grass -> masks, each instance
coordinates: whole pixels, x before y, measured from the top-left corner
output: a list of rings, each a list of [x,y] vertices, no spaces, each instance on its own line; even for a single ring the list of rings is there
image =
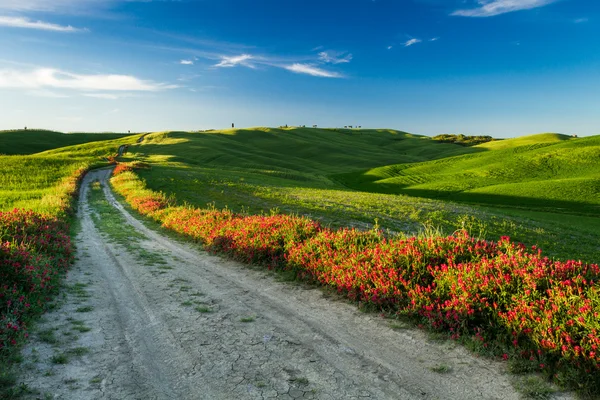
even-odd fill
[[[508,206],[528,209],[545,210],[562,213],[583,214],[598,217],[600,213],[600,161],[600,136],[574,139],[557,135],[542,135],[508,141],[488,143],[477,147],[488,151],[422,162],[397,164],[338,175],[338,179],[347,186],[358,190],[451,200],[471,203]]]
[[[451,367],[445,364],[440,364],[430,368],[431,371],[434,372],[441,374],[443,374],[451,372]]]
[[[519,379],[516,386],[518,390],[522,393],[524,397],[528,399],[532,399],[545,400],[550,398],[556,391],[545,381],[541,377],[535,376],[530,376]]]
[[[151,163],[152,169],[138,171],[150,189],[164,192],[167,198],[177,199],[178,204],[200,207],[214,206],[252,214],[269,213],[274,209],[280,212],[306,215],[332,227],[351,226],[368,229],[376,225],[392,233],[414,234],[433,227],[447,234],[465,227],[474,235],[493,240],[506,235],[529,246],[538,245],[551,257],[598,262],[597,238],[600,234],[600,190],[598,185],[600,137],[574,139],[564,135],[548,134],[491,142],[472,147],[436,142],[428,138],[395,131],[362,131],[295,129],[240,130],[204,133],[165,132],[148,135],[142,144],[131,146],[128,157]]]
[[[74,133],[66,134],[54,131],[29,129],[27,130],[18,130],[0,131],[0,143],[1,153],[5,155],[28,155],[58,148],[93,142],[111,140],[124,138],[128,134],[116,133]]]
[[[85,307],[80,307],[76,309],[76,312],[80,313],[84,313],[93,311],[94,307],[92,306],[83,306]]]
[[[73,146],[30,155],[0,155],[0,211],[5,211],[20,208],[28,209],[53,215],[58,215],[64,207],[64,202],[69,200],[70,193],[65,194],[71,185],[71,178],[76,171],[106,165],[106,157],[115,153],[120,145],[135,142],[135,137],[121,137],[120,139],[106,140],[84,145]],[[31,146],[35,147],[35,142],[28,142],[26,137],[20,137],[11,141],[9,146],[0,145],[3,150],[15,147],[24,148]],[[0,132],[0,143],[7,134]]]
[[[141,262],[148,266],[159,265],[158,269],[171,269],[164,258],[160,253],[144,249],[140,244],[146,237],[129,224],[118,210],[113,207],[107,200],[99,182],[91,182],[91,189],[88,193],[88,199],[93,211],[92,218],[99,230],[107,236],[109,240],[122,246],[131,253],[136,255]]]
[[[244,317],[240,318],[240,322],[247,323],[253,322],[257,319],[256,318],[255,316],[246,316],[248,317]]]
[[[88,349],[90,348],[82,347],[77,347],[75,348],[69,349],[67,353],[70,355],[77,356],[82,356],[88,354],[90,350]]]
[[[56,338],[55,333],[56,329],[49,329],[38,332],[38,336],[41,341],[45,343],[51,344],[55,344],[58,343],[58,339]]]
[[[196,307],[195,306],[195,310],[201,313],[211,313],[212,311],[213,310],[209,307],[205,305],[200,305]]]
[[[61,365],[66,364],[69,362],[69,358],[67,354],[61,353],[60,354],[56,354],[51,358],[51,362],[55,364],[59,364]]]

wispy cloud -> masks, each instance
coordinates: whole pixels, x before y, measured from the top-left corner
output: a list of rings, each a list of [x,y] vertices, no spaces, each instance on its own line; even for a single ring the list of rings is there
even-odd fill
[[[410,39],[403,44],[405,47],[409,47],[418,43],[422,42],[422,40],[414,38],[413,38],[411,39]]]
[[[329,51],[323,51],[318,54],[321,62],[328,63],[336,64],[345,63],[349,63],[353,58],[352,54],[343,52]]]
[[[333,72],[322,69],[310,64],[295,63],[295,64],[284,66],[284,68],[292,72],[301,74],[305,74],[317,77],[334,78],[342,78],[343,76],[337,72]]]
[[[219,67],[234,67],[238,65],[242,65],[250,68],[254,68],[254,65],[248,62],[254,58],[252,55],[247,54],[243,54],[238,56],[221,56],[221,61],[214,66]]]
[[[451,15],[469,17],[490,17],[516,11],[531,9],[542,7],[557,1],[558,0],[477,0],[479,7],[471,9],[462,9],[454,11]]]
[[[193,65],[194,63],[194,61],[192,60],[180,60],[180,64],[185,65]]]
[[[129,75],[104,75],[100,74],[90,75],[77,74],[56,69],[50,68],[37,68],[32,70],[0,69],[0,88],[16,88],[39,89],[47,88],[80,90],[103,91],[156,91],[176,88],[179,86],[145,80]]]
[[[0,0],[0,9],[19,11],[42,11],[46,12],[62,10],[71,10],[75,8],[87,8],[91,6],[101,6],[110,3],[114,3],[114,0]]]
[[[81,29],[70,26],[65,26],[42,21],[35,21],[22,17],[0,16],[0,26],[19,28],[32,29],[52,31],[61,32],[73,32],[86,31],[86,29]]]
[[[580,23],[584,23],[589,21],[589,19],[587,18],[577,18],[579,19],[575,19],[574,22],[578,24]]]

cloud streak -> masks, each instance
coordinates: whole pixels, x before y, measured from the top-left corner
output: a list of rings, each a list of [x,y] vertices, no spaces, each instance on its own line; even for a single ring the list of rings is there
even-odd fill
[[[463,9],[454,11],[451,15],[455,16],[472,17],[489,17],[517,11],[537,8],[546,6],[558,0],[478,0],[480,7],[472,9]]]
[[[38,68],[28,71],[10,69],[0,69],[0,88],[49,89],[47,88],[76,90],[99,91],[157,91],[176,88],[179,86],[145,80],[129,75],[105,75],[101,74],[89,75],[77,74],[50,68]]]
[[[418,43],[422,42],[422,40],[414,38],[412,38],[404,43],[404,47],[409,47]]]
[[[0,26],[18,28],[33,29],[50,31],[61,32],[77,32],[86,31],[86,29],[81,29],[70,26],[64,26],[47,22],[41,21],[33,21],[22,17],[18,17],[0,16]]]
[[[223,67],[227,68],[234,67],[240,65],[245,66],[251,68],[255,68],[249,61],[255,58],[251,55],[247,54],[243,54],[238,56],[222,56],[220,62],[214,66],[217,67]]]
[[[75,9],[87,9],[93,6],[102,6],[116,2],[113,0],[0,0],[0,9],[15,11],[33,11],[52,12],[62,10],[71,11]]]
[[[322,69],[310,64],[295,63],[295,64],[284,66],[285,69],[292,72],[300,74],[305,74],[317,77],[332,78],[342,78],[343,76],[337,72],[333,72]]]
[[[352,54],[342,52],[326,51],[321,51],[318,55],[321,62],[335,64],[345,63],[349,63],[353,58]]]

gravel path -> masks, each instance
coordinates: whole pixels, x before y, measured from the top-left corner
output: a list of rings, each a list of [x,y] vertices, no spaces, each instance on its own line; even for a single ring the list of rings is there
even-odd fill
[[[348,303],[327,297],[322,291],[302,285],[279,282],[270,274],[209,255],[192,245],[179,243],[148,229],[125,210],[113,197],[107,183],[110,170],[89,172],[83,183],[78,212],[82,228],[77,238],[78,260],[67,280],[68,289],[60,307],[45,316],[38,333],[27,347],[23,381],[31,388],[40,391],[31,397],[70,399],[350,399],[519,399],[502,364],[477,358],[453,343],[432,341],[421,331],[410,329],[392,329],[389,321],[375,314],[364,314]],[[109,240],[96,226],[87,194],[94,179],[102,183],[106,197],[115,209],[143,236],[136,245],[145,256]]]

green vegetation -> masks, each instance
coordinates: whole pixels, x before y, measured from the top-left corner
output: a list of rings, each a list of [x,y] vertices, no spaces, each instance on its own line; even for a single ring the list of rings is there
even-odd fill
[[[10,130],[6,131],[0,131],[0,154],[9,155],[27,155],[42,152],[47,150],[93,142],[119,139],[127,136],[127,134],[117,133],[71,133],[67,134],[59,132],[44,130]]]
[[[490,136],[468,136],[461,134],[456,135],[454,134],[442,134],[433,137],[433,140],[446,143],[452,143],[464,146],[473,146],[489,142],[496,140]]]
[[[431,371],[434,372],[442,374],[447,373],[448,373],[451,371],[451,367],[445,364],[440,364],[430,368]]]
[[[69,361],[69,359],[67,355],[63,353],[59,353],[61,354],[55,354],[51,359],[52,363],[57,364],[67,364]]]
[[[491,142],[472,147],[434,141],[430,138],[391,130],[362,131],[315,129],[275,129],[260,128],[252,130],[231,130],[200,133],[166,132],[147,135],[143,143],[130,147],[126,160],[142,160],[153,167],[137,171],[151,189],[165,193],[165,198],[176,199],[179,204],[206,207],[208,203],[218,209],[227,208],[237,212],[269,213],[274,209],[280,212],[305,215],[334,227],[351,226],[368,229],[375,224],[392,233],[415,233],[429,227],[446,234],[465,227],[474,235],[493,240],[505,235],[528,245],[539,245],[547,255],[563,259],[574,258],[593,262],[598,260],[597,238],[600,233],[599,136],[575,139],[565,135],[545,134]]]
[[[91,168],[107,165],[106,158],[116,153],[120,145],[134,143],[139,136],[129,136],[117,135],[118,139],[112,139],[115,135],[103,134],[86,134],[76,141],[77,145],[51,150],[36,154],[26,155],[14,155],[0,156],[0,211],[5,211],[17,208],[22,208],[57,216],[67,208],[66,202],[71,202],[72,190],[75,186],[75,181],[79,176],[81,171]],[[12,148],[27,149],[38,149],[37,142],[47,140],[52,142],[54,135],[70,136],[54,132],[36,131],[35,137],[28,137],[30,130],[25,134],[14,137],[15,133],[0,132],[1,153],[7,153],[6,149]],[[96,142],[92,143],[81,144],[83,137],[92,136]],[[12,137],[6,144],[1,143],[5,135]],[[20,153],[27,153],[24,149]]]
[[[205,305],[200,305],[196,307],[195,306],[195,310],[201,313],[210,313],[212,312],[211,308]]]
[[[399,164],[339,175],[338,180],[351,188],[371,192],[399,194],[464,202],[469,203],[506,206],[515,208],[598,216],[600,211],[600,136],[552,142],[547,141],[510,147],[497,148],[493,150],[424,162]],[[517,139],[512,145],[522,142]]]

